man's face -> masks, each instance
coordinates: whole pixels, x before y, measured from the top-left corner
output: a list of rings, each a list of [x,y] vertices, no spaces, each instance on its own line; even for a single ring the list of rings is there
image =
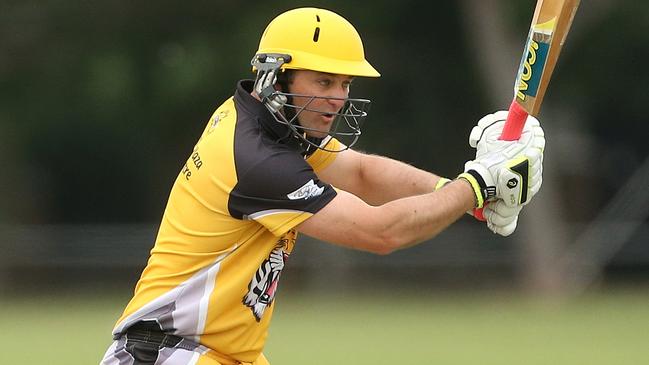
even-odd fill
[[[310,110],[317,110],[317,112],[313,111],[304,111],[299,114],[298,118],[299,124],[303,127],[317,130],[315,131],[306,131],[308,136],[319,138],[326,137],[330,129],[335,118],[335,114],[341,110],[345,102],[343,99],[348,97],[351,84],[353,77],[344,75],[331,74],[307,70],[295,70],[292,81],[287,85],[290,93],[329,98],[340,98],[338,99],[323,99],[317,98],[309,102],[311,98],[303,97],[293,97],[293,103],[299,108],[306,106]]]

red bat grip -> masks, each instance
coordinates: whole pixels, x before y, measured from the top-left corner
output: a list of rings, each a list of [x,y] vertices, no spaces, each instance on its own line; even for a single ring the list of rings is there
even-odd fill
[[[528,114],[526,110],[521,107],[519,103],[514,99],[511,104],[508,113],[507,119],[500,137],[501,140],[510,141],[518,140],[521,136]],[[473,210],[473,214],[475,218],[481,221],[486,221],[483,212],[484,208],[476,209]],[[489,203],[485,202],[485,207]]]
[[[508,113],[507,119],[500,137],[501,140],[509,141],[513,141],[518,140],[521,136],[528,114],[526,110],[522,108],[518,102],[514,99],[511,104]]]

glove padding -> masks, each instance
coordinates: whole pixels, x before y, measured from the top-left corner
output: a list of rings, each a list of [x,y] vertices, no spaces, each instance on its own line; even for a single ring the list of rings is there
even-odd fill
[[[506,157],[502,153],[494,152],[475,160],[466,162],[464,172],[457,177],[469,182],[474,191],[476,203],[475,208],[482,208],[487,201],[498,198],[498,193],[496,184],[499,172],[504,166],[507,161]]]
[[[284,95],[276,92],[274,86],[277,80],[277,73],[279,69],[272,69],[268,70],[259,70],[255,84],[255,91],[260,96],[262,103],[264,103],[272,113],[278,113],[287,102],[287,97]]]
[[[474,191],[476,199],[476,208],[482,208],[486,202],[497,199],[501,199],[509,206],[526,205],[541,186],[541,169],[540,154],[531,150],[525,150],[516,158],[508,159],[505,154],[498,151],[489,153],[465,164],[465,171],[457,177],[469,181]]]
[[[476,158],[477,158],[490,152],[501,151],[511,158],[517,156],[523,149],[534,146],[543,150],[545,146],[545,141],[544,132],[540,125],[539,121],[533,116],[528,116],[521,135],[516,144],[511,144],[512,141],[505,141],[499,139],[505,124],[508,113],[507,111],[499,111],[493,114],[489,114],[480,119],[477,124],[471,131],[469,137],[469,145],[476,149]]]
[[[477,207],[481,208],[485,201],[502,198],[509,207],[527,204],[538,191],[542,183],[542,170],[543,150],[545,146],[544,132],[536,118],[529,116],[520,139],[516,141],[504,141],[499,139],[506,120],[507,112],[501,111],[483,117],[470,133],[469,144],[477,149],[476,160],[467,162],[465,166],[465,173],[459,176],[465,178],[471,183],[476,193]]]
[[[507,206],[501,199],[484,206],[483,214],[486,219],[488,228],[493,232],[502,236],[509,236],[515,231],[517,224],[519,214],[523,206],[519,205],[513,207]]]

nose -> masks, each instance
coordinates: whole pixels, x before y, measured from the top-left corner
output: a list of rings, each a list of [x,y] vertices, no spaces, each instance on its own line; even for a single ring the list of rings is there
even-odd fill
[[[328,103],[333,107],[336,112],[340,111],[341,110],[343,106],[345,101],[340,99],[328,99]]]
[[[341,87],[340,88],[336,88],[336,90],[331,94],[329,99],[327,99],[328,103],[335,108],[336,111],[340,111],[340,109],[344,106],[345,100],[348,96],[348,89]]]

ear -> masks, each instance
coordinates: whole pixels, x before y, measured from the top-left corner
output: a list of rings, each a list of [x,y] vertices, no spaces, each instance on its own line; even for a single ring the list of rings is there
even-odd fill
[[[290,84],[292,84],[294,77],[294,70],[291,70],[285,69],[277,75],[277,81],[275,85],[276,90],[287,93],[290,93],[289,88]]]

